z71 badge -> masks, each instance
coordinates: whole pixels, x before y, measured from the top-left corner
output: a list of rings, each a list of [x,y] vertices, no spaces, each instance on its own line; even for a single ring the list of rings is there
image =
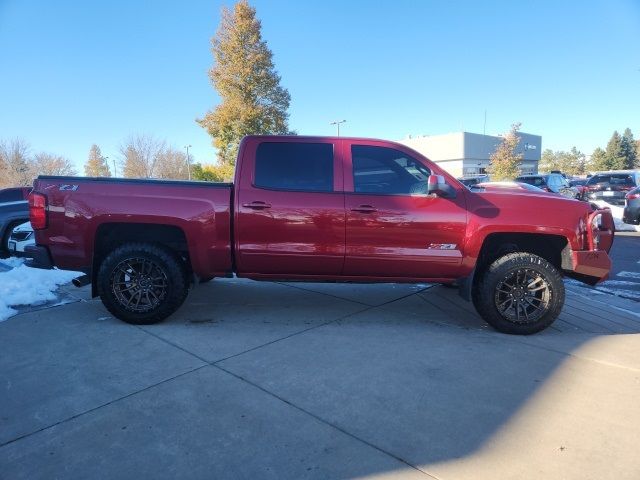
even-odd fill
[[[432,243],[426,248],[430,249],[445,250],[455,250],[457,246],[457,244],[442,244]]]

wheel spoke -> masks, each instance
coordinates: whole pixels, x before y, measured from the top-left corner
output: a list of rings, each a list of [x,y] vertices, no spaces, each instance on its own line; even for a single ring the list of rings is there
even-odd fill
[[[536,269],[523,267],[511,271],[495,286],[495,294],[494,305],[503,317],[508,321],[520,324],[525,324],[538,321],[546,312],[550,302],[551,293],[549,284],[543,272]]]
[[[142,298],[142,290],[139,290],[138,293],[137,301],[134,308],[137,309],[138,309],[139,305]]]
[[[514,303],[512,298],[508,298],[501,303],[498,306],[499,309],[508,302]],[[510,308],[509,307],[505,307],[505,309],[506,311],[506,308]]]
[[[111,277],[111,289],[115,298],[123,308],[135,312],[147,312],[157,307],[165,296],[169,283],[167,276],[162,267],[150,259],[138,257],[131,257],[123,260],[114,268]]]

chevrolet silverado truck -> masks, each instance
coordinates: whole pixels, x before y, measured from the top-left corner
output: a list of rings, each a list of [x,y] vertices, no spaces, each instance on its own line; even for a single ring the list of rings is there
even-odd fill
[[[615,233],[610,210],[594,210],[586,203],[541,192],[492,187],[469,189],[422,155],[399,143],[359,138],[286,136],[247,136],[240,144],[233,183],[40,176],[29,199],[31,221],[38,242],[29,252],[36,266],[85,272],[76,285],[92,283],[92,291],[115,317],[135,325],[160,322],[179,308],[191,287],[215,277],[239,277],[264,281],[444,283],[458,286],[462,297],[472,302],[482,318],[497,330],[512,334],[532,334],[549,326],[560,313],[565,299],[564,274],[591,285],[606,279],[612,264],[608,255]]]

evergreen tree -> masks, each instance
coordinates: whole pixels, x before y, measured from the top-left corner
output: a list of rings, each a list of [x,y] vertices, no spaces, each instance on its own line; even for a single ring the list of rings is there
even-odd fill
[[[232,10],[223,8],[221,26],[212,40],[212,52],[216,61],[209,73],[210,80],[221,98],[221,103],[197,122],[213,137],[213,145],[217,148],[220,164],[234,164],[240,140],[247,134],[288,134],[288,110],[290,102],[290,96],[287,90],[280,86],[280,78],[275,69],[271,52],[261,34],[261,23],[256,17],[256,10],[245,0],[240,0]]]
[[[623,155],[625,159],[625,169],[632,169],[636,166],[638,158],[637,159],[636,143],[632,131],[628,128],[626,128],[623,134],[621,141],[621,148]]]
[[[614,170],[625,169],[626,167],[626,161],[625,152],[623,146],[622,138],[618,132],[615,130],[607,145],[606,150],[606,154],[609,164],[609,168]]]
[[[90,149],[88,159],[85,165],[85,175],[91,177],[111,177],[111,173],[105,157],[102,156],[100,148],[95,144],[93,144]]]
[[[585,173],[586,167],[586,156],[574,146],[569,152],[563,152],[563,160],[561,163],[561,171],[570,175],[581,175]]]
[[[501,143],[490,157],[490,163],[488,171],[491,177],[492,181],[497,181],[512,180],[519,175],[520,167],[523,157],[523,153],[515,153],[520,139],[518,134],[521,124],[517,123],[512,125],[510,132],[504,135]]]
[[[539,170],[543,172],[547,172],[553,170],[559,169],[558,164],[558,160],[555,152],[550,149],[545,149],[542,154],[539,164]]]
[[[598,147],[592,153],[589,165],[590,170],[595,171],[605,171],[611,169],[611,163],[609,158],[606,152],[602,148]]]

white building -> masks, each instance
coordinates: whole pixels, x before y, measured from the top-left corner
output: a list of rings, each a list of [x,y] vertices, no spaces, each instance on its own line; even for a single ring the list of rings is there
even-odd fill
[[[490,156],[501,142],[502,138],[497,136],[477,134],[468,132],[456,132],[447,134],[414,137],[401,140],[398,142],[408,146],[424,155],[431,160],[436,162],[448,172],[456,177],[477,175],[485,173],[489,163]],[[538,173],[538,165],[541,155],[541,136],[519,132],[520,141],[516,151],[523,154],[523,160],[520,171],[524,174]]]

